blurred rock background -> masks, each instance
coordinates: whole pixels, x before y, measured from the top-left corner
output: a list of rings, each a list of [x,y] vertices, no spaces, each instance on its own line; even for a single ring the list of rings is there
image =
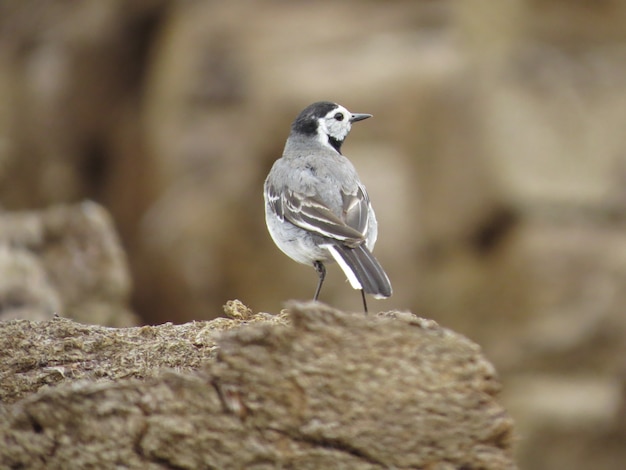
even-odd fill
[[[324,98],[376,117],[356,127],[343,149],[356,165],[377,209],[380,231],[376,252],[395,286],[392,299],[372,302],[371,309],[405,309],[433,319],[478,341],[500,372],[504,383],[503,401],[517,421],[519,465],[528,469],[618,469],[626,458],[626,1],[548,0],[295,1],[94,0],[90,1],[4,0],[0,2],[0,201],[3,232],[14,216],[23,221],[36,209],[51,221],[48,207],[91,199],[109,210],[127,257],[133,283],[131,308],[147,323],[213,318],[229,298],[239,298],[253,309],[277,312],[287,298],[311,298],[317,280],[314,270],[294,263],[275,248],[263,225],[262,183],[272,163],[280,154],[293,117],[308,103]],[[18,273],[33,280],[33,298],[50,300],[48,308],[93,304],[63,301],[46,292],[48,271],[4,250],[3,278],[11,266],[29,266]],[[341,309],[360,309],[360,299],[333,266],[321,299]],[[101,278],[116,306],[123,302],[131,288],[117,261]],[[132,316],[116,323],[94,313],[93,322],[126,324]],[[2,232],[0,243],[11,247],[11,237]],[[93,205],[88,213],[107,220]],[[32,242],[31,252],[48,245]],[[108,237],[106,253],[115,253]],[[5,306],[15,300],[3,293]]]

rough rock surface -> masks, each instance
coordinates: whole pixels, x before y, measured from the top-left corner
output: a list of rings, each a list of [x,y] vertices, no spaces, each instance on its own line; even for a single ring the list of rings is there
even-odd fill
[[[0,361],[4,376],[0,382],[4,397],[0,412],[0,461],[9,468],[145,468],[149,469],[248,468],[339,468],[362,469],[388,468],[457,469],[516,469],[511,457],[512,421],[496,400],[499,386],[493,367],[483,357],[479,347],[462,336],[407,313],[391,312],[368,318],[360,314],[346,314],[315,303],[293,304],[279,317],[260,314],[218,324],[208,322],[125,329],[115,329],[81,325],[59,318],[47,322],[11,321],[0,325],[5,355],[21,352],[20,361]],[[25,387],[19,392],[4,390],[7,376],[58,376],[60,383],[53,387]],[[212,330],[238,326],[213,337]],[[230,304],[230,312],[242,312],[238,304]],[[33,348],[23,350],[25,342]]]

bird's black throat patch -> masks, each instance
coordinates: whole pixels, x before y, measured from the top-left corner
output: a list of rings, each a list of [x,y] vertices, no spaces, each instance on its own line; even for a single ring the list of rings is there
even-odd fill
[[[337,152],[341,154],[341,147],[343,143],[343,140],[339,140],[334,138],[330,136],[328,136],[329,143]]]

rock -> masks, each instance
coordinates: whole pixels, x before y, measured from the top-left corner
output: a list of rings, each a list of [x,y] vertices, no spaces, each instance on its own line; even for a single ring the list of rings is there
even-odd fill
[[[127,306],[131,283],[125,255],[121,247],[110,216],[104,208],[92,202],[85,202],[77,205],[55,206],[42,211],[0,212],[0,319],[19,318],[39,319],[50,318],[56,313],[84,322],[114,326],[127,326],[137,324],[137,319]]]
[[[152,377],[165,367],[185,372],[199,368],[203,360],[213,358],[216,350],[215,337],[216,332],[255,322],[285,323],[285,313],[276,316],[260,313],[238,318],[231,313],[229,318],[217,318],[210,322],[194,322],[183,325],[164,324],[157,327],[149,326],[115,329],[99,326],[84,325],[68,319],[57,316],[46,322],[34,322],[25,320],[0,322],[0,357],[3,367],[0,377],[0,403],[10,403],[36,392],[42,387],[80,380],[99,381],[117,380],[129,377],[140,378]],[[241,309],[239,301],[229,302],[229,309],[234,304]]]
[[[288,306],[290,326],[284,326],[284,318],[263,315],[266,319],[246,326],[247,320],[231,320],[237,327],[213,336],[211,322],[124,329],[113,329],[83,325],[59,318],[44,323],[13,321],[1,324],[0,336],[21,339],[0,349],[8,354],[26,344],[42,344],[47,351],[47,363],[41,363],[42,351],[35,346],[20,361],[0,361],[6,375],[54,369],[55,360],[61,370],[48,372],[64,378],[57,386],[24,391],[23,398],[0,406],[0,441],[9,444],[0,447],[0,460],[13,468],[66,468],[70,467],[181,468],[348,468],[515,469],[511,456],[512,421],[495,399],[500,387],[493,368],[483,357],[478,346],[458,334],[407,313],[389,312],[370,317],[336,311],[317,303],[293,303]],[[111,372],[95,379],[92,371]]]

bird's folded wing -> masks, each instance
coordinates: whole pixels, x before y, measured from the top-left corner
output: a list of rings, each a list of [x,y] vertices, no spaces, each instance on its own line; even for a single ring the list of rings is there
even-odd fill
[[[342,191],[341,193],[343,201],[343,219],[345,220],[345,224],[361,233],[365,237],[368,231],[369,225],[370,209],[370,202],[369,197],[363,185],[359,184],[358,188],[355,194],[347,194]]]
[[[280,202],[274,206],[281,212],[276,215],[283,217],[295,225],[306,230],[340,241],[349,246],[354,245],[358,245],[364,241],[364,234],[357,229],[350,226],[343,220],[332,212],[325,204],[315,197],[309,197],[293,191],[285,190],[280,197]]]

